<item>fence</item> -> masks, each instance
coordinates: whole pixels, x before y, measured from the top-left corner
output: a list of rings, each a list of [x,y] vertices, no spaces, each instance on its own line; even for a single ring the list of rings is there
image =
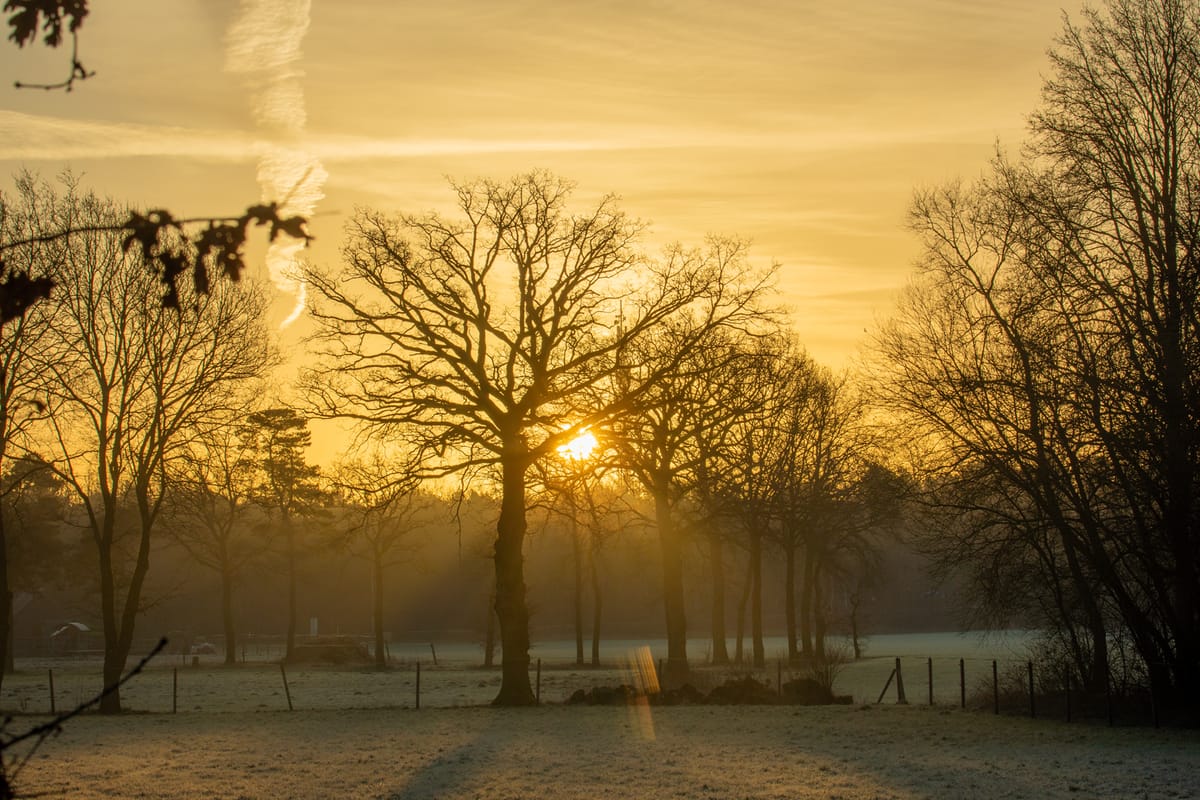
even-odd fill
[[[478,648],[422,644],[395,645],[389,650],[391,666],[383,671],[364,666],[325,666],[281,663],[282,649],[274,641],[247,645],[236,666],[222,666],[222,653],[160,655],[144,672],[121,690],[125,708],[152,713],[216,713],[246,711],[327,710],[474,706],[488,704],[500,689],[500,670],[478,668]],[[879,656],[848,662],[833,670],[834,690],[861,704],[899,701],[1070,721],[1085,718],[1113,723],[1159,724],[1159,710],[1145,697],[1086,694],[1076,685],[1062,684],[1060,671],[1018,658],[1005,659]],[[18,672],[4,678],[0,709],[28,713],[60,712],[94,696],[101,687],[99,659],[58,658],[18,661]],[[540,701],[563,702],[576,690],[634,682],[636,667],[631,654],[613,659],[601,668],[580,667],[567,659],[532,660],[529,679]],[[730,677],[752,676],[770,686],[810,674],[775,658],[764,668],[696,666],[696,676],[706,690]]]

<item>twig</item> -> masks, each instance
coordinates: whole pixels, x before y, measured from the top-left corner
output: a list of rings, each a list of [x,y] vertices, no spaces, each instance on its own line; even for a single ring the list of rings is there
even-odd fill
[[[99,703],[141,672],[150,661],[165,648],[168,642],[167,637],[162,637],[154,648],[131,669],[116,682],[106,686],[98,695],[78,705],[72,710],[59,714],[49,721],[36,726],[21,734],[8,738],[0,728],[0,800],[7,800],[18,796],[13,792],[12,781],[49,737],[61,733],[63,724]],[[4,754],[13,746],[33,738],[37,740],[23,758],[15,762],[11,768],[3,759]],[[9,723],[12,718],[7,718],[5,724]]]

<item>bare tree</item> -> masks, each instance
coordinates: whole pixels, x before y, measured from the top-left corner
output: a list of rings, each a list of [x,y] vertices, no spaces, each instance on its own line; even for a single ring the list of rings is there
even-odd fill
[[[264,553],[269,545],[263,510],[256,502],[259,476],[253,430],[240,415],[201,434],[181,452],[170,495],[173,536],[198,563],[216,572],[221,580],[221,614],[225,643],[224,664],[236,664],[237,629],[234,604],[235,589],[246,568]]]
[[[420,515],[429,508],[428,497],[421,494],[419,470],[413,465],[385,458],[377,453],[369,458],[343,464],[335,470],[332,480],[336,491],[344,497],[346,518],[341,529],[346,547],[354,554],[367,560],[371,565],[372,625],[375,642],[375,666],[381,669],[387,666],[384,619],[385,573],[411,556],[413,533],[420,525]]]
[[[307,450],[311,442],[307,419],[292,408],[278,407],[254,412],[247,420],[256,454],[259,479],[257,501],[271,512],[279,512],[278,526],[283,540],[283,555],[287,577],[288,619],[284,659],[290,659],[294,652],[297,622],[297,597],[301,551],[300,536],[295,524],[297,516],[312,515],[321,500],[321,491],[317,481],[320,469],[307,463]]]
[[[228,410],[230,392],[241,383],[258,378],[271,362],[270,341],[261,321],[266,302],[259,292],[223,284],[204,296],[187,296],[188,320],[180,325],[179,312],[163,307],[158,281],[141,260],[127,254],[119,237],[103,230],[121,211],[96,197],[68,194],[54,202],[46,220],[57,229],[96,229],[59,240],[50,265],[60,290],[51,318],[48,345],[39,349],[37,366],[48,378],[43,399],[49,416],[41,437],[50,459],[83,508],[98,558],[105,648],[103,678],[106,687],[117,684],[129,654],[150,559],[151,543],[163,505],[166,472],[186,441]],[[126,505],[136,510],[134,529],[127,537],[117,522]],[[120,711],[120,692],[116,689],[101,701],[104,713]]]
[[[306,378],[309,401],[317,414],[351,418],[384,433],[398,425],[417,427],[420,446],[442,458],[442,471],[484,467],[495,469],[503,496],[495,548],[496,602],[503,648],[502,681],[496,704],[525,705],[535,702],[528,674],[529,633],[522,548],[526,532],[526,476],[530,466],[587,427],[597,426],[623,412],[677,366],[678,358],[649,371],[632,370],[626,359],[633,345],[684,313],[696,319],[689,342],[746,311],[759,285],[747,277],[744,262],[719,262],[679,249],[653,260],[634,248],[643,227],[617,210],[611,197],[579,216],[567,211],[570,183],[536,172],[503,183],[484,181],[454,186],[461,219],[359,212],[350,223],[341,272],[309,271],[322,361]],[[609,394],[617,373],[627,377]]]
[[[34,446],[27,441],[29,428],[44,411],[39,398],[39,388],[46,376],[32,364],[32,353],[43,345],[47,327],[47,317],[43,309],[26,309],[15,307],[2,315],[0,329],[0,475],[8,474],[13,454],[19,456]],[[30,238],[37,231],[47,200],[28,176],[18,178],[17,199],[0,198],[0,239]],[[9,545],[5,519],[0,515],[0,665],[8,663],[12,656],[9,650],[13,595],[9,562]],[[29,245],[14,249],[8,256],[9,269],[28,275],[31,269],[37,269],[45,256],[43,247]],[[9,302],[6,289],[0,296],[0,305],[7,306]],[[18,483],[12,482],[5,491],[18,489]]]
[[[963,521],[941,552],[970,555],[980,584],[995,599],[1005,587],[1044,617],[1088,685],[1100,689],[1107,679],[1110,633],[1130,637],[1158,702],[1198,713],[1200,694],[1191,678],[1200,663],[1200,539],[1197,526],[1200,461],[1199,381],[1200,287],[1196,271],[1200,208],[1200,8],[1189,0],[1110,0],[1102,10],[1085,10],[1083,26],[1066,23],[1054,49],[1042,106],[1033,118],[1029,160],[1014,164],[1000,158],[980,184],[918,194],[912,219],[926,244],[925,270],[930,278],[910,293],[898,324],[883,333],[880,344],[897,371],[888,393],[925,440],[934,507]]]

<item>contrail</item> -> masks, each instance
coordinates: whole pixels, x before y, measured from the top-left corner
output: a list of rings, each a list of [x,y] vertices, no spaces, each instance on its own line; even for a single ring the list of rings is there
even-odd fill
[[[227,32],[226,71],[244,76],[252,91],[254,117],[259,131],[269,143],[259,159],[257,175],[265,200],[280,202],[282,214],[311,217],[318,203],[324,196],[323,187],[328,175],[318,158],[305,147],[303,141],[306,113],[300,78],[301,43],[310,25],[311,0],[241,0],[240,12]],[[273,283],[281,291],[295,298],[295,307],[281,325],[284,329],[297,319],[304,309],[306,290],[295,264],[303,243],[283,237],[270,244],[265,261]]]

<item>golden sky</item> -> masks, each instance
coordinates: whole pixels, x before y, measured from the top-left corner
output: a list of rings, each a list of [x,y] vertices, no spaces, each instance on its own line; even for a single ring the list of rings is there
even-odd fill
[[[913,188],[980,174],[997,142],[1015,149],[1038,98],[1047,47],[1061,26],[1061,7],[1052,0],[572,0],[395,2],[383,0],[105,0],[96,3],[81,33],[81,61],[98,74],[69,94],[11,89],[11,82],[65,78],[69,52],[0,50],[0,174],[27,167],[48,177],[69,166],[99,193],[184,214],[228,214],[288,186],[294,208],[312,215],[316,242],[306,256],[320,264],[336,261],[344,216],[357,205],[414,211],[447,207],[446,177],[506,176],[543,167],[577,181],[580,202],[617,192],[626,210],[651,224],[651,248],[674,239],[698,244],[707,232],[751,237],[755,258],[782,263],[780,283],[802,339],[818,361],[844,366],[911,271],[917,244],[903,224]],[[280,321],[294,308],[296,288],[278,275]]]

